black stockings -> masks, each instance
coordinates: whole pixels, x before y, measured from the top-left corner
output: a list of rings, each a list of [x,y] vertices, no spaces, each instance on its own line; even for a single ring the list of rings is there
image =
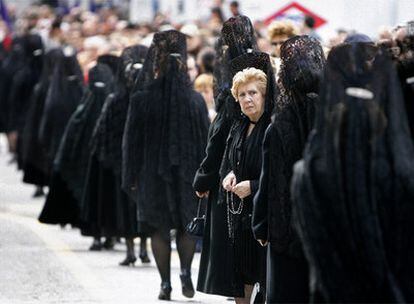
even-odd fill
[[[171,238],[169,233],[157,231],[151,236],[151,242],[153,254],[161,277],[162,282],[170,282],[171,256]],[[176,241],[177,245],[177,249],[179,256],[180,260],[181,272],[190,272],[193,258],[195,250],[195,240],[183,231],[177,231],[177,237]]]
[[[170,271],[171,249],[171,239],[169,234],[163,233],[161,231],[157,231],[151,235],[151,244],[152,250],[156,263],[159,272],[161,277],[162,282],[170,282]]]

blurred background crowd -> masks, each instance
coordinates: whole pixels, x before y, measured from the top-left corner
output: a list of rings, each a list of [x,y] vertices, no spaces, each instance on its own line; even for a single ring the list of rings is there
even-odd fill
[[[196,1],[203,6],[200,10],[209,12],[198,19],[189,21],[177,17],[169,11],[162,11],[159,1],[69,1],[46,0],[42,1],[3,1],[1,5],[2,20],[0,24],[0,36],[4,51],[10,50],[12,37],[34,32],[41,35],[46,51],[58,46],[70,45],[76,48],[81,66],[86,77],[88,71],[95,63],[98,56],[109,53],[119,55],[124,48],[138,43],[149,47],[154,32],[172,29],[179,30],[187,36],[189,72],[193,81],[198,74],[208,71],[212,68],[214,55],[214,44],[224,21],[230,17],[242,14],[252,17],[244,9],[246,1],[226,1],[222,0]],[[278,49],[283,41],[296,34],[306,34],[320,39],[326,51],[344,41],[347,35],[362,29],[349,29],[346,24],[339,28],[332,29],[327,36],[325,32],[320,36],[319,31],[328,25],[320,26],[318,17],[304,8],[298,16],[297,12],[281,14],[262,20],[252,18],[258,39],[258,45],[261,51],[278,56]],[[387,20],[384,16],[377,16],[384,21],[385,25],[375,29],[376,33],[370,39],[384,43],[396,44],[404,35],[397,24],[386,24]],[[178,9],[184,5],[184,1],[172,1],[177,3]],[[294,2],[296,9],[304,7]],[[145,10],[149,5],[151,9],[151,14]],[[409,5],[400,9],[410,9]],[[153,19],[149,21],[141,21],[149,18]],[[373,7],[369,12],[374,13]],[[140,16],[145,14],[154,16]],[[134,18],[133,13],[139,16]]]

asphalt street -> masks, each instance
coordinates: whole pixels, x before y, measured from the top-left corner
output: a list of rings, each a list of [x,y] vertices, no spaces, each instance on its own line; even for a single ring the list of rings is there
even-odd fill
[[[92,240],[81,236],[78,230],[67,227],[63,229],[58,226],[40,224],[37,220],[45,198],[33,199],[34,187],[21,182],[22,174],[16,170],[16,166],[8,164],[10,157],[6,150],[4,137],[0,135],[0,303],[146,303],[168,303],[157,300],[160,280],[151,252],[151,265],[144,265],[137,261],[135,267],[122,267],[118,265],[125,255],[125,244],[117,244],[114,251],[92,252],[88,250]],[[181,294],[181,285],[179,279],[179,262],[177,253],[173,250],[172,265],[172,303],[229,303],[226,298],[197,293],[193,299],[186,299]],[[193,263],[193,282],[196,283],[199,254],[197,254]]]

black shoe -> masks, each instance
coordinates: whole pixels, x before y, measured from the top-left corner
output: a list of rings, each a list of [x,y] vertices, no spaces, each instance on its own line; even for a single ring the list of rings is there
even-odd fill
[[[136,261],[137,260],[135,256],[132,256],[128,255],[123,261],[119,263],[119,265],[124,266],[130,266],[131,264],[133,267]]]
[[[151,262],[151,261],[148,256],[147,252],[145,251],[146,252],[141,252],[139,255],[139,257],[141,261],[143,264],[147,264]]]
[[[100,251],[102,249],[102,245],[100,240],[94,239],[93,243],[92,244],[89,249],[91,251]]]
[[[170,301],[171,299],[171,290],[172,292],[171,283],[169,282],[162,282],[160,292],[158,298],[160,300],[166,300]]]
[[[180,275],[180,277],[182,285],[182,293],[185,297],[190,298],[194,297],[195,292],[191,278],[191,272],[188,270],[184,270]]]
[[[112,238],[106,238],[103,244],[103,247],[108,250],[110,250],[114,249],[114,239]]]
[[[34,198],[36,198],[44,196],[45,194],[42,187],[36,187],[36,189],[33,195],[31,196]]]

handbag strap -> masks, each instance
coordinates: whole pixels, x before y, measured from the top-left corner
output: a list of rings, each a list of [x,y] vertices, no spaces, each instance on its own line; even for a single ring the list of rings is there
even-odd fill
[[[199,218],[200,217],[201,207],[201,203],[203,198],[199,198],[198,202],[197,217]]]

